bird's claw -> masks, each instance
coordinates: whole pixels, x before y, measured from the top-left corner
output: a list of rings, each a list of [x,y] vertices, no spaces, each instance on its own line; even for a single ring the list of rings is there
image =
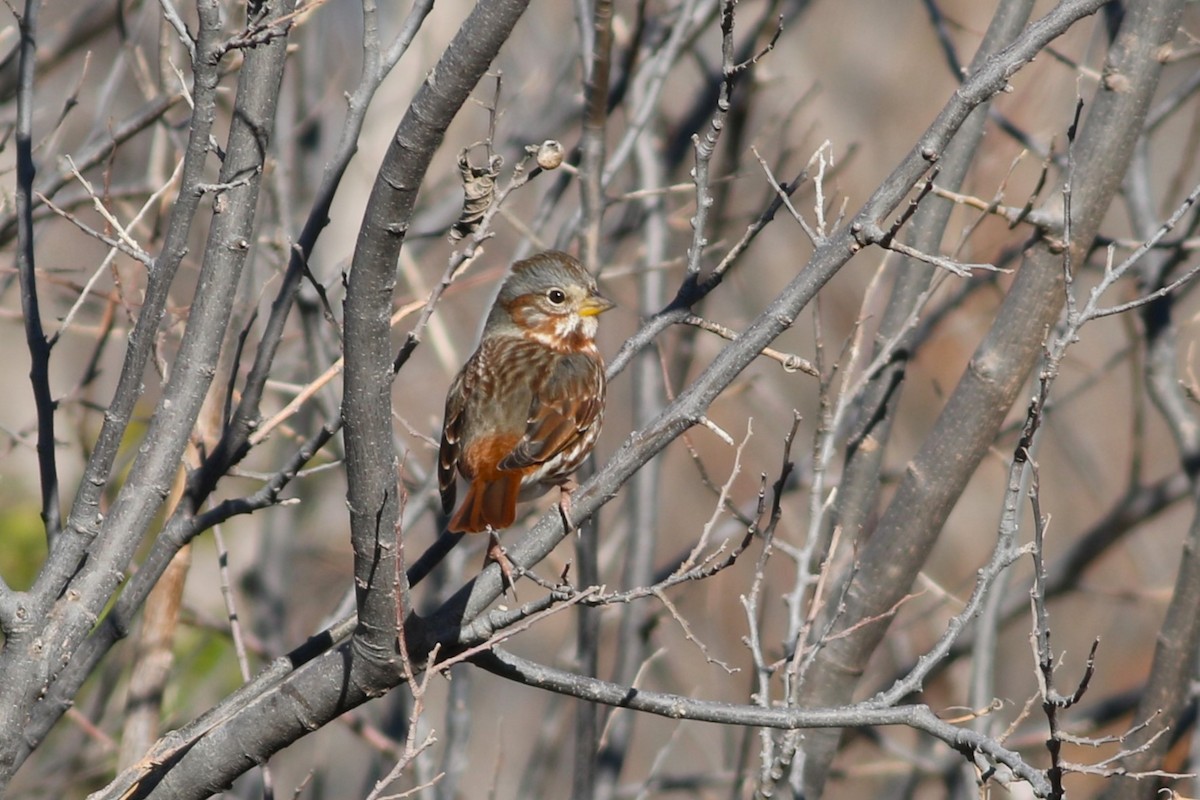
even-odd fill
[[[488,527],[489,542],[485,557],[485,568],[490,561],[496,563],[500,569],[502,582],[502,590],[506,596],[511,588],[513,600],[518,600],[515,588],[515,575],[517,568],[509,558],[505,550],[500,543],[497,533]]]
[[[573,524],[570,513],[572,506],[572,492],[579,485],[569,478],[559,486],[560,494],[558,508],[563,524],[565,532],[569,533],[573,531],[578,535],[580,532],[578,527]]]

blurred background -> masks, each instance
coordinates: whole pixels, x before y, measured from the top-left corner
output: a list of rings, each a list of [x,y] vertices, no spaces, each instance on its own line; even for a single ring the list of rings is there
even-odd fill
[[[863,373],[854,348],[869,348],[901,260],[871,247],[849,262],[772,347],[818,365],[823,381],[763,355],[714,402],[707,415],[736,445],[697,425],[654,460],[654,524],[643,527],[621,491],[582,535],[598,537],[602,584],[623,591],[624,560],[635,540],[653,541],[654,573],[670,571],[709,528],[710,545],[739,543],[760,496],[779,476],[794,411],[800,418],[756,619],[746,608],[762,552],[756,543],[726,571],[667,591],[671,606],[643,598],[641,688],[746,704],[755,688],[748,633],[755,626],[768,659],[782,659],[797,562],[817,509],[835,492],[851,416],[842,422],[827,462],[813,453],[828,401]],[[782,182],[810,173],[791,201],[810,225],[840,226],[910,151],[958,86],[944,47],[968,64],[992,16],[994,3],[746,0],[737,5],[735,39],[753,52],[775,45],[741,75],[712,166],[713,205],[704,268],[712,268],[775,196],[764,165]],[[601,320],[600,349],[610,358],[682,281],[696,206],[692,134],[706,134],[719,82],[721,36],[714,2],[615,2],[613,100],[607,132],[609,156],[619,152],[646,101],[645,127],[607,188],[599,282],[619,307]],[[290,502],[219,526],[229,568],[222,574],[219,544],[207,533],[194,542],[161,714],[164,731],[189,721],[242,683],[221,584],[228,583],[254,672],[348,610],[352,571],[340,439],[334,439],[284,492]],[[583,96],[577,4],[534,2],[431,163],[398,268],[396,342],[399,346],[460,244],[445,237],[463,202],[456,162],[462,149],[489,139],[505,186],[528,146],[555,138],[570,152],[579,143]],[[93,229],[107,229],[70,163],[157,100],[180,93],[188,59],[157,3],[130,1],[46,5],[41,17],[33,128],[39,181],[64,175],[53,202]],[[1182,474],[1178,452],[1143,392],[1136,320],[1117,315],[1088,325],[1065,359],[1037,452],[1051,561],[1113,511],[1131,483],[1150,484]],[[211,442],[227,392],[235,397],[250,360],[236,358],[239,334],[253,345],[326,163],[334,156],[363,58],[361,5],[348,0],[305,5],[296,20],[251,259],[196,446]],[[573,250],[580,189],[569,164],[509,193],[479,254],[446,290],[391,395],[407,493],[403,547],[410,562],[435,539],[439,522],[433,473],[445,388],[472,350],[499,280],[515,257],[552,246]],[[571,797],[576,702],[461,666],[432,679],[415,735],[437,737],[392,789],[430,797]],[[1092,640],[1101,639],[1094,676],[1072,729],[1090,735],[1127,729],[1128,698],[1145,681],[1193,508],[1168,501],[1128,523],[1049,608],[1063,685],[1079,680]],[[147,269],[43,206],[35,214],[38,277],[47,329],[66,327],[52,358],[61,493],[68,504],[113,389]],[[329,303],[307,284],[289,323],[262,409],[268,420],[336,364],[343,283],[372,181],[398,121],[472,4],[441,0],[376,96],[309,267]],[[1101,17],[1081,22],[1017,74],[997,100],[962,193],[1020,208],[1039,184],[1047,152],[1063,153],[1077,98],[1093,94],[1109,35]],[[938,638],[964,603],[995,541],[1010,461],[1027,399],[1022,399],[958,504],[860,687],[866,697],[884,687]],[[992,321],[1012,274],[976,271],[971,278],[946,277],[929,299],[886,454],[880,508]],[[759,767],[757,731],[615,711],[632,718],[631,740],[609,797],[749,797]],[[33,435],[36,428],[18,287],[10,261],[0,268],[0,310],[10,385],[0,395],[0,574],[14,589],[28,588],[45,556]],[[402,751],[413,708],[403,687],[312,734],[270,761],[274,797],[365,797]],[[9,789],[9,797],[77,797],[106,783],[116,770],[134,643],[119,644]],[[173,200],[170,185],[190,114],[182,97],[80,172],[120,220],[142,213],[132,235],[153,255]],[[951,797],[963,793],[962,757],[905,729],[868,729],[847,734],[826,797]],[[785,209],[762,231],[697,314],[739,332],[805,267],[814,244]],[[1005,622],[997,642],[994,723],[1033,763],[1044,764],[1045,720],[1025,710],[1038,691],[1027,612]],[[341,403],[336,373],[220,483],[219,499],[252,493]],[[1196,99],[1189,99],[1157,127],[1148,164],[1164,219],[1196,182]],[[1015,268],[1032,231],[962,204],[954,212],[940,251],[958,261]],[[175,287],[124,464],[128,466],[178,346],[207,232],[202,214]],[[712,333],[678,325],[655,340],[662,405],[705,369],[727,341]],[[578,670],[575,611],[546,619],[506,643],[519,656]],[[594,458],[602,465],[638,426],[630,369],[611,379],[605,428]],[[419,609],[432,609],[483,565],[482,542],[467,541],[414,593]],[[965,713],[970,657],[950,657],[920,698],[948,719]],[[1176,307],[1180,380],[1193,386],[1196,298],[1185,290]],[[619,604],[600,609],[599,677],[610,675],[622,646]],[[1182,34],[1158,92],[1163,98],[1195,79],[1194,41]],[[680,25],[690,30],[656,98],[646,68]],[[0,224],[7,253],[14,252],[13,154],[4,147]],[[577,563],[573,536],[535,571],[549,582]],[[0,130],[13,129],[13,56],[0,72]],[[1024,597],[1031,570],[1028,559],[1017,562],[998,589],[1009,603]],[[394,38],[410,6],[383,0],[378,13],[384,44]],[[506,543],[554,503],[554,494],[525,506]],[[1113,240],[1132,235],[1118,201],[1102,229]],[[235,784],[230,796],[262,796],[263,778],[257,770]],[[1072,797],[1095,796],[1104,778],[1071,776]],[[18,32],[5,10],[0,52],[14,53]],[[1080,298],[1096,282],[1102,251],[1074,286]],[[1166,770],[1185,770],[1189,738],[1182,735]],[[1070,761],[1096,761],[1116,748],[1070,752]],[[849,532],[834,560],[850,561],[857,545]],[[1117,286],[1108,305],[1135,297],[1133,284]],[[241,25],[242,5],[227,4],[228,29]],[[233,97],[238,57],[233,55],[223,97]],[[516,587],[522,601],[542,591],[526,580]],[[717,489],[727,484],[729,508],[719,506]],[[1055,4],[1036,2],[1034,19]]]

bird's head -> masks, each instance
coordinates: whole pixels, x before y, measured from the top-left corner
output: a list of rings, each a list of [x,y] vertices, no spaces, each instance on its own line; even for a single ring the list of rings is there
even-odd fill
[[[558,251],[548,251],[516,263],[501,288],[491,317],[502,315],[507,319],[497,319],[496,323],[512,325],[522,334],[558,351],[569,352],[591,347],[598,327],[598,316],[615,305],[600,294],[594,279],[574,257]]]

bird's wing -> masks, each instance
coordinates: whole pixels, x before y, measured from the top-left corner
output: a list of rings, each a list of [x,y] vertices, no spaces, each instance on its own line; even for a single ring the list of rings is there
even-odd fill
[[[460,437],[467,394],[466,377],[468,371],[465,367],[456,377],[449,390],[447,395],[438,462],[438,481],[443,510],[447,515],[453,511],[456,498],[456,476],[461,450]]]
[[[572,447],[598,419],[602,410],[604,395],[604,370],[600,360],[587,354],[577,354],[561,358],[556,369],[533,393],[524,434],[512,451],[499,465],[500,470],[514,470],[541,464]]]

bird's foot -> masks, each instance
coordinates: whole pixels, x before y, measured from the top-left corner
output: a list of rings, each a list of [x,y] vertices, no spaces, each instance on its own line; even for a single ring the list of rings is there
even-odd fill
[[[573,531],[579,534],[579,529],[573,524],[570,514],[572,506],[572,492],[578,488],[578,484],[571,478],[568,479],[559,485],[560,494],[558,507],[563,524],[565,532],[569,533]]]
[[[513,600],[518,600],[515,588],[515,575],[517,568],[509,558],[505,550],[502,546],[496,531],[488,527],[489,542],[485,557],[485,568],[490,561],[496,563],[500,569],[502,581],[502,590],[506,596],[511,588]]]

